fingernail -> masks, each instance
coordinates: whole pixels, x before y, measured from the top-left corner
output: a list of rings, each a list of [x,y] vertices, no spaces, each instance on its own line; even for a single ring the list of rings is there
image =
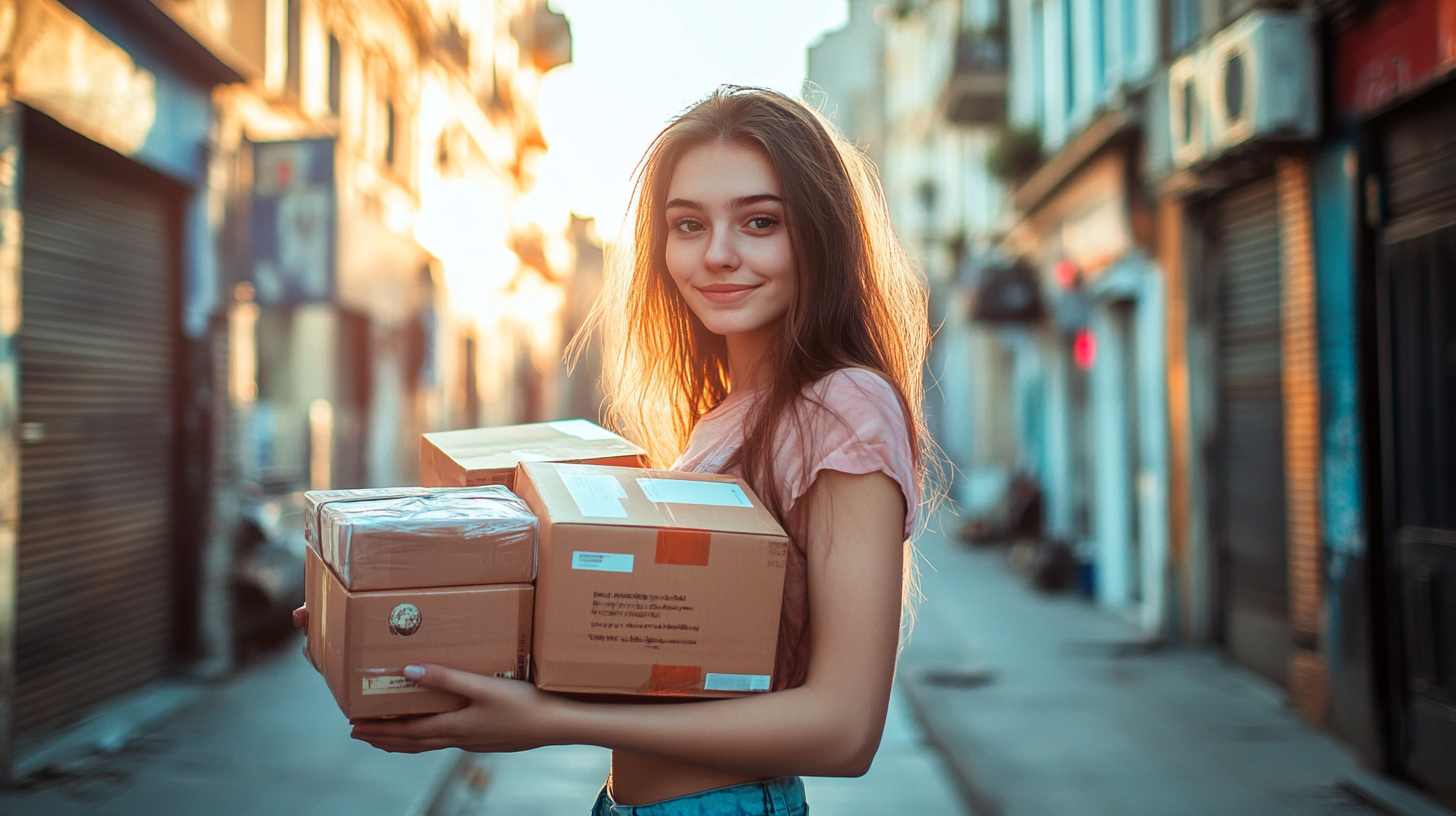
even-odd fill
[[[413,665],[409,665],[404,668],[403,673],[406,678],[412,680],[419,680],[425,673],[425,669],[421,666]]]

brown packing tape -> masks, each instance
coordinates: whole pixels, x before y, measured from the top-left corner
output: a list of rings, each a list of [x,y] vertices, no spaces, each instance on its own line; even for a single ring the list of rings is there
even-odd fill
[[[705,678],[704,670],[699,666],[688,666],[653,664],[649,682],[639,693],[667,696],[678,695],[686,695],[703,689]]]
[[[521,595],[519,616],[521,620],[531,622],[518,634],[517,649],[517,663],[515,679],[526,681],[531,680],[530,673],[531,659],[532,630],[534,626],[534,612],[535,592],[528,595]]]
[[[655,563],[659,564],[689,566],[708,566],[710,553],[711,534],[705,531],[674,529],[663,529],[658,531],[656,544]]]

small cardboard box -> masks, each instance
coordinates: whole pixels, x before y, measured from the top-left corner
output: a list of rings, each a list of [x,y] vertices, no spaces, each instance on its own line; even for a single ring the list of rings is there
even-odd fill
[[[722,697],[769,690],[775,660],[788,542],[785,532],[747,486],[736,477],[583,465],[522,463],[517,474],[517,491],[540,519],[540,547],[533,660],[535,683],[545,691]]]
[[[520,584],[354,592],[347,590],[311,547],[306,554],[306,602],[310,613],[307,628],[309,657],[324,677],[342,712],[350,718],[374,718],[445,712],[465,706],[465,700],[457,695],[416,685],[402,675],[407,664],[433,663],[488,676],[523,679],[528,677],[534,593],[530,584]]]
[[[348,590],[369,590],[531,582],[535,578],[537,521],[526,504],[501,485],[470,488],[397,488],[354,490],[311,491],[305,494],[306,538]]]
[[[571,419],[551,422],[429,433],[422,435],[420,453],[420,483],[427,487],[501,484],[513,489],[515,468],[520,462],[566,462],[642,468],[647,462],[645,451],[614,433],[584,419]]]

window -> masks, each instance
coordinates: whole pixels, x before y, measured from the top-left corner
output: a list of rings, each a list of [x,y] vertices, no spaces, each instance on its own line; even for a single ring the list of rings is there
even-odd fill
[[[384,160],[386,164],[392,167],[396,164],[397,155],[396,134],[396,113],[393,101],[387,99],[384,104]]]
[[[302,49],[301,26],[301,0],[288,0],[287,5],[286,34],[286,68],[284,90],[287,95],[295,99],[299,98],[301,82],[301,55]]]
[[[1199,31],[1199,15],[1198,0],[1171,0],[1169,14],[1169,47],[1173,55],[1181,54],[1197,38]]]
[[[329,111],[336,116],[340,114],[341,106],[342,78],[342,52],[341,45],[336,36],[331,33],[329,37],[328,70],[328,103]]]
[[[1075,81],[1075,56],[1072,0],[1061,0],[1061,7],[1063,62],[1064,102],[1066,111],[1069,116],[1076,106]]]

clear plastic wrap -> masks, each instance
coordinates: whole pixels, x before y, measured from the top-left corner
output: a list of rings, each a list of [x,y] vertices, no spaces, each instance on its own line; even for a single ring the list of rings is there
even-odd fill
[[[537,519],[523,502],[503,486],[461,488],[404,488],[310,492],[306,496],[307,524],[310,543],[349,590],[371,590],[533,582],[536,569]]]

